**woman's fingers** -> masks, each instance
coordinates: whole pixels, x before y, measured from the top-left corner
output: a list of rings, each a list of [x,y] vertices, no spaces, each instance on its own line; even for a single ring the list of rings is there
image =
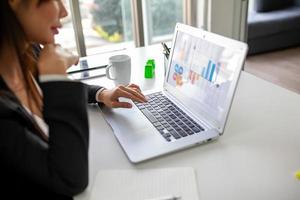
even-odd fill
[[[66,60],[67,64],[66,69],[67,67],[67,69],[73,65],[77,65],[79,61],[79,57],[71,52],[70,50],[62,48],[59,44],[56,44],[56,46],[57,50],[62,57]]]
[[[122,97],[130,98],[130,99],[141,102],[145,102],[147,101],[144,95],[141,93],[133,89],[127,88],[129,87],[120,86],[120,91],[122,91],[121,95],[122,94],[123,96]]]
[[[145,100],[145,97],[142,93],[140,87],[134,84],[132,84],[127,87],[125,87],[125,90],[128,92],[130,92],[134,94],[139,96],[140,97],[144,98]]]
[[[136,101],[142,103],[146,102],[147,101],[145,97],[141,92],[139,86],[138,86],[134,84],[131,84],[126,87],[122,85],[110,90],[105,90],[100,93],[100,97],[98,99],[102,102],[107,106],[113,108],[132,108],[132,107],[131,103],[127,102],[120,102],[119,99],[121,97],[127,98],[133,100],[131,101]]]
[[[70,62],[68,68],[69,68],[73,65],[77,65],[79,62],[79,57],[75,55],[72,55],[70,59]]]
[[[139,86],[135,84],[129,84],[128,87],[131,88],[137,89],[140,93],[141,91],[141,90]]]
[[[131,104],[127,102],[123,102],[113,101],[111,104],[112,108],[132,108],[132,105]]]
[[[69,50],[63,49],[60,45],[56,44],[46,44],[48,45],[44,45],[44,47],[41,51],[38,61],[38,65],[39,71],[41,75],[46,74],[59,74],[66,75],[66,70],[73,65],[77,64],[79,61],[79,57],[75,55],[71,52]]]
[[[137,95],[132,94],[134,93],[129,92],[122,88],[122,89],[117,90],[116,97],[116,98],[123,97],[128,98],[134,101],[135,101],[142,103],[146,101],[141,97]]]

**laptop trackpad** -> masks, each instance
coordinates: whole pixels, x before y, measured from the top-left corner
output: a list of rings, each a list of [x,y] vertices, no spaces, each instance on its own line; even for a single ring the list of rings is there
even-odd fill
[[[120,133],[121,132],[123,136],[127,135],[127,137],[135,137],[139,136],[139,138],[144,136],[147,135],[152,134],[157,131],[154,127],[147,119],[142,113],[140,110],[139,110],[134,106],[133,108],[129,109],[117,108],[119,109],[113,109],[105,108],[102,110],[105,118],[109,124],[110,124],[114,131],[116,134],[116,132]]]

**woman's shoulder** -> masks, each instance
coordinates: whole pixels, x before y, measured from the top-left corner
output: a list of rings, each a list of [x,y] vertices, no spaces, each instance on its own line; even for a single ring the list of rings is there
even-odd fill
[[[26,112],[20,101],[18,99],[10,90],[4,88],[0,88],[0,120],[10,120],[23,122],[25,120],[26,122],[31,119],[30,118],[26,113]]]
[[[16,104],[17,99],[15,97],[12,93],[8,88],[0,74],[0,113],[7,108],[12,107],[13,105],[13,108]]]
[[[18,103],[19,104],[17,99],[16,98],[11,92],[6,90],[1,90],[0,88],[0,110],[7,108],[15,108],[19,107]]]

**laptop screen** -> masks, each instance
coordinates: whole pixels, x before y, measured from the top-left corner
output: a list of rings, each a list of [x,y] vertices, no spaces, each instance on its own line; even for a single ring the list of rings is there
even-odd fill
[[[178,31],[173,46],[173,53],[171,58],[169,72],[167,76],[167,83],[173,87],[178,91],[189,98],[203,110],[210,115],[211,118],[217,122],[217,124],[222,124],[222,123],[226,117],[226,113],[229,107],[226,102],[230,88],[233,83],[234,75],[236,71],[241,69],[240,61],[242,56],[240,51],[235,51],[232,49],[211,42],[200,37],[197,37],[186,32]]]

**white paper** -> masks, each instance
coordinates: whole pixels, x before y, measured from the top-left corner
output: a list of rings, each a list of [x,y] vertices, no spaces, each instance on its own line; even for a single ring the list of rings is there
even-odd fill
[[[180,196],[182,200],[199,200],[198,196],[195,172],[193,168],[167,168],[165,169],[147,169],[125,170],[102,170],[98,172],[92,189],[90,200],[143,200],[169,196]]]

